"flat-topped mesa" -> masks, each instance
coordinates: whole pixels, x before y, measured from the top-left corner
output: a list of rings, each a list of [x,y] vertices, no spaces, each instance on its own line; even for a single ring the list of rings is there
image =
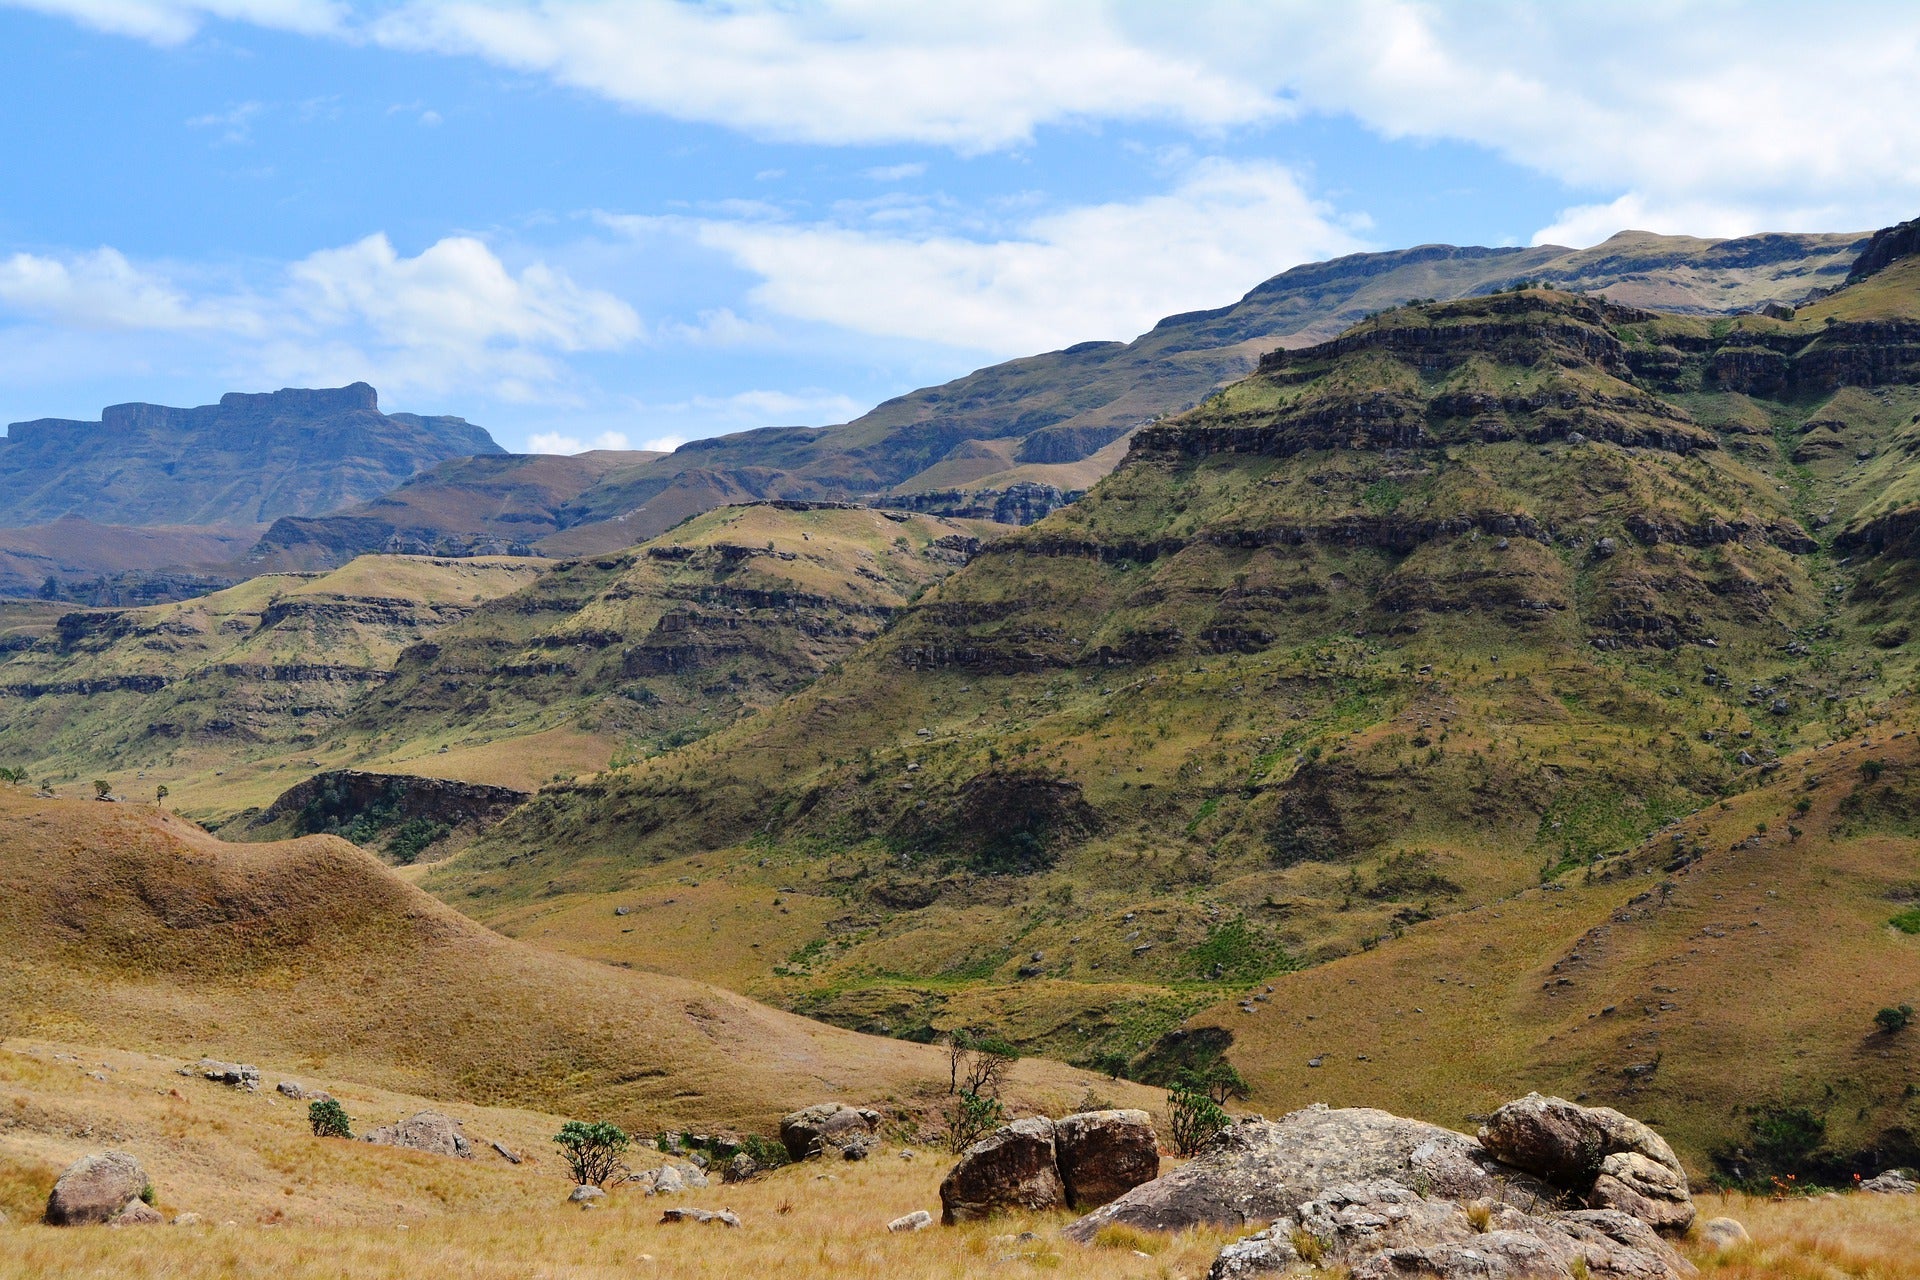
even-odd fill
[[[1592,441],[1683,454],[1718,448],[1718,441],[1683,410],[1634,385],[1627,349],[1609,325],[1651,319],[1651,314],[1579,296],[1531,290],[1449,303],[1399,307],[1330,342],[1265,356],[1258,373],[1177,420],[1141,430],[1133,444],[1135,456],[1252,453],[1280,456],[1319,450],[1389,450],[1472,443]]]

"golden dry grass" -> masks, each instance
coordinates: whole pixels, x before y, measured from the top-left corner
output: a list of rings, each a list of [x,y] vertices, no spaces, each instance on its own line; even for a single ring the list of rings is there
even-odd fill
[[[1754,1237],[1750,1243],[1725,1252],[1708,1251],[1693,1243],[1687,1254],[1711,1280],[1905,1280],[1920,1276],[1920,1197],[1849,1195],[1775,1201],[1746,1196],[1704,1196],[1697,1199],[1701,1220],[1722,1215],[1739,1218]]]

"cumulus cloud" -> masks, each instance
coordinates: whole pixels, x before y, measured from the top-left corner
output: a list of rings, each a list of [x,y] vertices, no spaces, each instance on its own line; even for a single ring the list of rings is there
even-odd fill
[[[339,32],[348,15],[348,5],[330,0],[0,0],[8,5],[64,17],[104,32],[141,39],[160,45],[176,45],[191,39],[208,19],[223,19],[313,35]]]
[[[1361,248],[1359,237],[1282,166],[1208,161],[1195,166],[1168,192],[1143,199],[1070,208],[1033,218],[1000,238],[974,239],[933,231],[907,235],[885,225],[795,224],[764,219],[605,219],[636,234],[674,227],[725,253],[761,278],[752,298],[771,312],[883,337],[916,339],[989,354],[1015,355],[1098,337],[1129,338],[1169,313],[1219,304],[1286,265]]]
[[[580,287],[564,274],[537,262],[513,273],[483,242],[462,236],[443,239],[414,257],[401,256],[383,234],[317,253],[290,265],[262,290],[195,291],[159,268],[137,266],[113,248],[62,257],[19,253],[0,263],[0,309],[69,329],[197,334],[220,347],[230,364],[257,375],[312,382],[369,378],[397,390],[439,390],[479,381],[503,399],[538,399],[564,376],[553,354],[618,348],[640,337],[640,320],[627,304],[606,293]]]
[[[589,443],[578,438],[557,432],[533,433],[528,440],[528,450],[533,453],[573,455],[592,450],[607,450],[624,451],[632,448],[627,434],[619,431],[605,431],[600,433]],[[649,442],[639,447],[645,450],[658,450],[659,442]]]

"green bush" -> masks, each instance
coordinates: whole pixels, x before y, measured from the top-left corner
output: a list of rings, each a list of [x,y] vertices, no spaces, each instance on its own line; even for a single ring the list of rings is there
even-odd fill
[[[963,1151],[984,1135],[1000,1127],[1005,1121],[1004,1107],[997,1098],[963,1089],[948,1109],[945,1116],[948,1126],[948,1143],[950,1151],[957,1153]]]
[[[308,1118],[314,1137],[351,1139],[350,1118],[340,1103],[332,1098],[313,1101],[309,1108]]]
[[[1920,908],[1912,908],[1898,914],[1891,919],[1892,926],[1904,933],[1920,935]]]
[[[1896,1034],[1908,1026],[1915,1012],[1911,1005],[1903,1003],[1897,1006],[1882,1008],[1874,1016],[1875,1023],[1888,1035]]]
[[[1174,1148],[1182,1156],[1191,1156],[1232,1122],[1223,1108],[1205,1093],[1177,1087],[1168,1097]]]
[[[629,1134],[608,1122],[587,1123],[568,1120],[553,1140],[561,1149],[576,1184],[602,1186],[624,1174],[627,1168],[621,1159],[630,1145]]]

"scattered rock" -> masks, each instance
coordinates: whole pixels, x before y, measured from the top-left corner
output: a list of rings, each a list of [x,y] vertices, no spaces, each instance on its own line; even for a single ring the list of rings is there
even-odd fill
[[[632,1180],[648,1195],[662,1195],[677,1194],[691,1188],[706,1188],[711,1182],[701,1170],[689,1163],[665,1164],[658,1168],[635,1175]]]
[[[891,1233],[908,1233],[930,1228],[934,1222],[932,1214],[926,1210],[917,1210],[888,1222],[886,1230]]]
[[[129,1202],[106,1224],[111,1227],[144,1226],[165,1225],[165,1218],[158,1211],[137,1197]]]
[[[745,1151],[734,1154],[723,1172],[723,1181],[727,1183],[738,1183],[750,1180],[760,1172],[759,1164]]]
[[[1865,1192],[1883,1194],[1915,1194],[1920,1186],[1896,1170],[1889,1170],[1859,1184],[1858,1190]]]
[[[1007,1209],[1038,1211],[1060,1208],[1065,1205],[1065,1191],[1056,1162],[1053,1122],[1044,1117],[1017,1120],[971,1145],[941,1183],[942,1221],[945,1225],[985,1218]]]
[[[1699,1238],[1702,1244],[1717,1251],[1724,1251],[1750,1241],[1751,1237],[1742,1223],[1732,1217],[1720,1216],[1708,1220],[1700,1227]]]
[[[391,1125],[376,1129],[364,1135],[363,1140],[370,1143],[398,1147],[465,1159],[472,1158],[472,1147],[462,1132],[460,1123],[441,1113],[428,1111]]]
[[[1286,1217],[1327,1186],[1384,1179],[1421,1186],[1435,1196],[1461,1199],[1525,1197],[1548,1191],[1526,1175],[1496,1164],[1473,1138],[1441,1127],[1367,1108],[1333,1109],[1316,1104],[1272,1122],[1253,1116],[1230,1126],[1183,1167],[1138,1187],[1065,1228],[1068,1237],[1084,1243],[1110,1222],[1156,1231],[1175,1231],[1203,1224],[1232,1227]]]
[[[195,1212],[185,1212],[177,1215],[172,1221],[172,1225],[178,1227],[194,1227],[203,1225],[203,1217]]]
[[[823,1154],[843,1154],[849,1145],[860,1149],[860,1153],[846,1158],[861,1159],[872,1150],[876,1131],[881,1118],[878,1112],[867,1108],[855,1108],[842,1103],[835,1102],[814,1105],[783,1117],[780,1123],[780,1139],[795,1162]]]
[[[206,1080],[256,1092],[260,1084],[260,1073],[258,1068],[250,1064],[228,1063],[203,1057],[194,1069]]]
[[[44,1220],[52,1226],[83,1226],[109,1222],[132,1202],[137,1202],[147,1183],[146,1173],[136,1158],[123,1152],[109,1151],[81,1158],[63,1172],[50,1194]]]
[[[736,1229],[741,1226],[740,1220],[731,1210],[713,1211],[685,1207],[665,1209],[660,1220],[661,1224],[688,1222],[703,1224],[717,1224]]]
[[[607,1193],[602,1187],[586,1184],[581,1184],[574,1187],[568,1197],[568,1203],[585,1203],[594,1202],[604,1199]]]
[[[291,1080],[286,1080],[278,1083],[275,1087],[277,1092],[295,1101],[328,1101],[332,1099],[330,1094],[322,1090],[309,1090],[299,1083]]]
[[[490,1147],[499,1155],[510,1163],[516,1165],[523,1163],[523,1158],[495,1139],[489,1142]]]
[[[1142,1110],[1121,1109],[1085,1112],[1067,1116],[1056,1123],[1054,1134],[1055,1155],[1068,1206],[1083,1212],[1111,1202],[1137,1186],[1155,1179],[1159,1171],[1158,1141],[1149,1114]]]

